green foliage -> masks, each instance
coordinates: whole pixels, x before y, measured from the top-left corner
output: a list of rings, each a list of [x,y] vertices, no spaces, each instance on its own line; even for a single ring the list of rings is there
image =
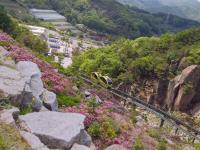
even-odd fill
[[[100,128],[100,124],[99,123],[95,121],[95,122],[92,123],[88,129],[88,133],[93,137],[96,137],[100,136],[101,132]]]
[[[20,108],[20,115],[25,115],[29,113],[33,112],[31,105],[27,106],[25,106]]]
[[[1,134],[0,136],[0,148],[1,150],[5,150],[7,147],[6,141],[4,140],[4,136],[3,138]]]
[[[0,98],[0,110],[5,109],[9,109],[13,106],[10,104],[10,100],[7,98]]]
[[[160,140],[161,136],[160,130],[158,129],[152,129],[154,128],[148,130],[149,137],[150,135],[151,137],[156,139],[159,140]]]
[[[28,150],[32,149],[30,147],[21,136],[18,129],[12,126],[13,125],[4,124],[0,123],[0,149],[3,150]]]
[[[16,39],[16,41],[25,46],[40,53],[44,53],[47,52],[47,44],[36,36],[31,33],[28,29],[21,25],[18,24],[20,23],[16,20],[10,17],[1,5],[0,8],[0,29],[9,34],[15,39]],[[5,43],[0,43],[3,44],[7,44]]]
[[[112,139],[116,137],[119,131],[119,128],[117,128],[113,121],[109,118],[103,118],[103,119],[97,122],[97,121],[92,123],[88,129],[89,134],[94,137],[101,137],[103,139]]]
[[[198,150],[200,149],[200,143],[194,143],[192,144],[195,149]]]
[[[57,93],[57,98],[59,106],[75,106],[79,104],[80,104],[80,98],[78,97],[65,96],[67,95],[63,93],[59,93],[58,95]]]
[[[140,79],[149,78],[171,78],[173,77],[183,70],[178,70],[178,67],[176,68],[171,67],[172,62],[176,62],[178,64],[183,57],[185,57],[188,65],[195,64],[200,65],[200,28],[195,29],[190,29],[179,33],[174,35],[165,34],[160,37],[150,37],[152,38],[145,37],[141,37],[137,39],[133,40],[129,40],[123,39],[117,41],[110,45],[103,48],[96,49],[92,49],[80,54],[75,55],[73,58],[73,64],[69,71],[74,72],[84,72],[89,75],[95,71],[101,72],[103,74],[107,74],[112,77],[113,81],[119,82],[123,82],[128,84]]]
[[[131,113],[130,111],[131,115],[130,117],[132,122],[134,125],[137,123],[137,118],[136,118],[138,114],[138,113],[135,109],[131,109]]]
[[[140,138],[137,138],[133,147],[133,150],[144,150],[144,148],[142,144],[142,142]]]
[[[172,32],[181,30],[190,27],[200,25],[197,22],[180,18],[172,15],[169,16],[165,14],[151,14],[149,13],[134,7],[130,7],[122,5],[113,0],[68,0],[66,3],[66,0],[36,0],[38,1],[32,0],[22,0],[20,1],[28,6],[28,7],[33,8],[33,7],[38,8],[52,9],[56,10],[65,16],[69,22],[73,24],[82,23],[89,27],[89,28],[94,29],[100,32],[108,33],[117,36],[125,36],[123,37],[133,38],[145,35],[147,36],[152,35],[156,35],[160,34],[164,32]],[[169,18],[167,22],[166,20],[167,16]]]
[[[167,141],[163,139],[159,140],[159,142],[157,146],[157,150],[167,150]]]
[[[88,105],[92,112],[95,112],[95,108],[99,106],[99,104],[97,103],[95,98],[94,98],[90,100],[89,99]]]

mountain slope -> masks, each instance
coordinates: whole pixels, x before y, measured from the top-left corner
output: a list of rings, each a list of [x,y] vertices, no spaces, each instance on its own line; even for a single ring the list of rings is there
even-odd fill
[[[23,19],[27,17],[30,17],[28,13],[28,10],[21,4],[17,2],[19,1],[15,0],[0,0],[0,5],[4,6],[6,9],[12,16]]]
[[[141,36],[145,36],[158,35],[165,32],[174,32],[182,30],[191,27],[195,26],[199,26],[199,23],[189,20],[184,19],[171,15],[169,16],[165,14],[157,14],[153,15],[147,12],[141,10],[135,7],[128,7],[123,5],[119,3],[114,0],[42,0],[38,1],[32,0],[20,0],[30,8],[34,7],[37,8],[47,8],[56,10],[67,17],[68,21],[74,24],[77,23],[83,23],[89,27],[98,31],[110,34],[117,36],[121,36],[131,38],[133,38]]]
[[[189,19],[194,19],[192,20],[200,21],[200,2],[197,0],[115,0],[117,1],[127,5],[134,6],[139,7],[137,8],[143,9],[150,12],[155,13],[161,12],[165,13],[169,13],[182,17]]]

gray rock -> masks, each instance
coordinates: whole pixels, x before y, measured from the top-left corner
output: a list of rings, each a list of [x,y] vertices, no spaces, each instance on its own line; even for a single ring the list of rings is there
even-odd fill
[[[47,107],[42,106],[42,109],[41,107],[40,112],[51,111],[46,108]]]
[[[82,130],[80,135],[80,139],[79,144],[88,146],[89,147],[90,147],[92,143],[92,139],[90,135],[84,130]]]
[[[0,66],[0,96],[2,97],[9,98],[13,104],[18,105],[20,105],[23,99],[23,94],[26,94],[25,87],[27,80],[22,77],[21,76],[19,72],[14,69],[9,68],[4,66]],[[27,94],[29,94],[28,92]]]
[[[92,150],[90,148],[83,145],[76,144],[75,143],[71,149],[72,150]]]
[[[20,133],[21,135],[30,146],[32,150],[49,150],[49,148],[48,148],[42,143],[38,137],[28,132],[22,131],[20,131]]]
[[[14,107],[14,108],[6,110],[2,110],[0,113],[0,122],[2,122],[6,124],[8,124],[15,125],[15,121],[18,117],[20,111],[19,110],[19,109]]]
[[[120,145],[115,144],[113,145],[112,145],[106,148],[105,150],[127,150],[127,149]]]
[[[43,83],[41,79],[38,75],[34,75],[32,76],[31,77],[30,84],[30,88],[32,92],[32,94],[34,97],[38,97],[42,95],[43,91]]]
[[[45,89],[43,93],[43,98],[42,98],[44,106],[50,110],[55,111],[59,110],[58,109],[58,103],[56,98],[56,94],[52,92],[49,92],[49,91]]]
[[[57,148],[60,149],[70,149],[71,146],[75,143],[79,143],[81,136],[81,132],[84,128],[84,124],[83,124],[85,117],[83,115],[75,113],[66,113],[52,112],[48,111],[50,112],[45,112],[31,113],[23,116],[19,116],[20,126],[39,137],[40,140],[46,145],[50,148],[53,149]]]
[[[72,89],[76,92],[80,91],[79,90],[77,86],[73,86]]]
[[[1,46],[0,47],[0,56],[3,56],[4,57],[8,55],[9,53],[6,49]]]
[[[43,83],[41,79],[41,73],[37,65],[38,64],[32,63],[34,62],[25,61],[21,61],[19,62],[18,62],[16,67],[19,72],[20,72],[23,77],[30,81],[28,84],[29,84],[31,91],[33,96],[37,98],[41,95],[42,95],[43,91]]]
[[[34,75],[38,75],[40,77],[42,76],[40,71],[37,65],[37,64],[34,63],[29,61],[20,61],[19,63],[18,61],[16,68],[17,66],[17,69],[23,76],[30,77]]]
[[[92,94],[88,91],[86,91],[84,92],[85,96],[86,97],[90,97],[91,95]]]
[[[100,96],[95,95],[96,102],[97,104],[102,103],[102,100],[98,97]]]
[[[39,112],[41,109],[43,105],[42,101],[38,98],[35,98],[34,96],[32,103],[32,107],[33,111]]]

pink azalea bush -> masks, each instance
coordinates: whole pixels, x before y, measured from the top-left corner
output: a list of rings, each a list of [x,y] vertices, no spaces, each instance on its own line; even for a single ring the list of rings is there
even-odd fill
[[[8,34],[0,32],[0,42],[8,42],[13,40]]]
[[[104,101],[100,106],[96,108],[94,112],[91,112],[90,109],[89,109],[87,104],[83,103],[78,106],[68,107],[63,109],[65,110],[62,111],[67,112],[79,113],[82,114],[86,116],[85,122],[84,122],[86,127],[88,127],[93,122],[97,120],[101,117],[103,116],[101,115],[109,115],[109,111],[107,111],[113,107],[113,103],[110,101]]]
[[[6,49],[10,52],[10,56],[18,62],[19,61],[31,61],[37,64],[39,67],[42,73],[42,79],[46,88],[57,93],[64,92],[67,87],[68,84],[69,86],[69,81],[62,75],[56,72],[54,68],[49,64],[41,60],[34,56],[31,52],[24,48],[20,48],[19,46],[13,45],[11,45],[6,47]]]
[[[104,101],[102,104],[95,108],[94,112],[92,111],[90,111],[90,109],[86,103],[85,105],[85,103],[78,106],[68,107],[63,109],[64,112],[68,112],[79,113],[85,115],[86,117],[84,124],[85,124],[86,128],[90,127],[90,124],[91,126],[93,122],[99,121],[104,117],[111,117],[112,111],[112,107],[113,109],[114,105],[112,101]],[[101,149],[103,147],[101,146],[105,147],[114,144],[120,144],[127,148],[127,149],[131,149],[132,147],[133,139],[129,133],[129,131],[123,131],[118,134],[116,138],[112,139],[105,139],[101,138],[93,139],[94,141],[94,143],[97,149]]]

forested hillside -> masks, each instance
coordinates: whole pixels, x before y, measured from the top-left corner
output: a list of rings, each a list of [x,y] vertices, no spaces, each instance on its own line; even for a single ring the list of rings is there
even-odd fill
[[[182,30],[190,27],[199,26],[199,23],[189,20],[184,19],[171,15],[169,16],[165,14],[157,14],[153,15],[134,7],[128,7],[123,5],[119,3],[114,0],[36,0],[38,1],[32,0],[20,0],[30,8],[45,8],[54,9],[67,17],[68,21],[74,24],[77,23],[83,23],[89,27],[98,31],[110,34],[117,36],[121,36],[131,38],[142,36],[160,35],[161,33],[170,32],[174,32]]]
[[[160,37],[150,37],[152,38],[145,37],[141,37],[135,40],[129,40],[123,39],[116,42],[106,47],[98,49],[91,49],[86,52],[81,54],[74,57],[74,61],[72,69],[75,71],[80,70],[89,74],[94,71],[98,71],[110,76],[119,83],[121,81],[127,84],[129,83],[133,83],[133,81],[141,81],[141,79],[151,79],[149,80],[165,78],[165,79],[174,77],[176,75],[186,67],[192,64],[200,65],[200,29],[191,29],[179,33],[175,35],[171,35],[167,34]],[[180,62],[182,63],[180,66]]]
[[[127,5],[133,6],[137,6],[138,8],[143,9],[150,12],[155,13],[161,12],[166,13],[170,13],[184,18],[191,19],[195,20],[200,21],[200,2],[197,0],[115,0],[117,1]]]

